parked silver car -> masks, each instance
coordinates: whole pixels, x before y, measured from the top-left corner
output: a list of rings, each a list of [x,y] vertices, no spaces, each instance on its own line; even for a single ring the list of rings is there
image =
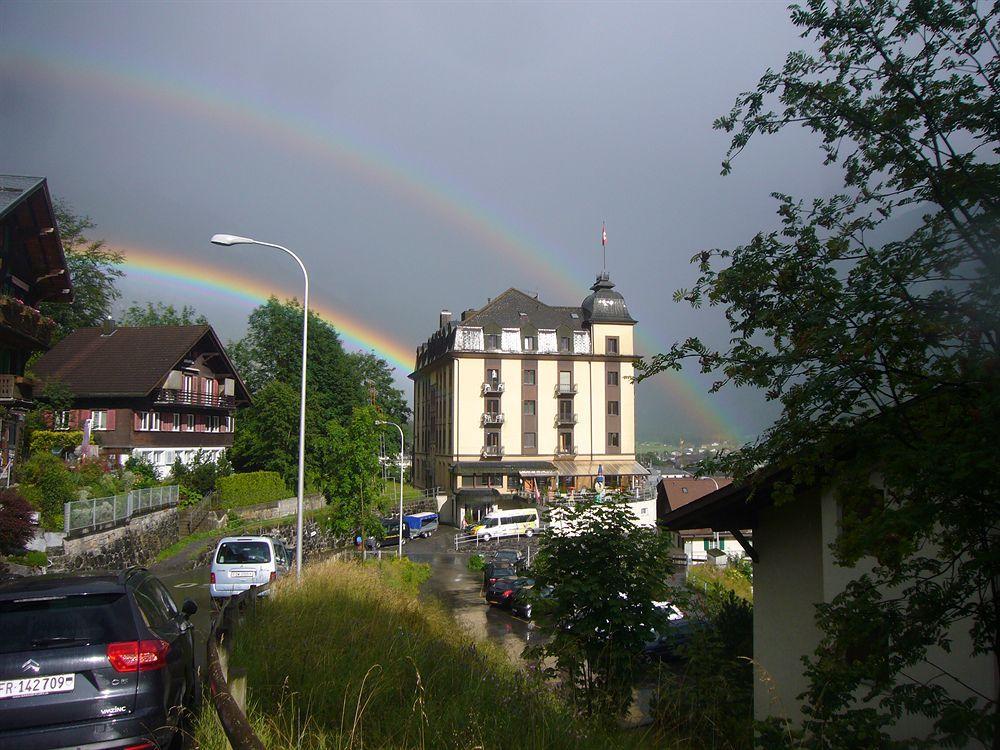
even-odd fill
[[[290,568],[291,554],[281,542],[266,536],[248,536],[244,537],[224,537],[218,544],[212,557],[210,581],[210,595],[214,598],[226,598],[240,593],[255,585],[259,586],[275,580],[285,574]]]

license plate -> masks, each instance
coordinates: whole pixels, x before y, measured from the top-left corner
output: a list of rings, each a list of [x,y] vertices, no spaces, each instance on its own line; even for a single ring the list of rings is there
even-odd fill
[[[56,675],[31,677],[0,681],[0,699],[24,697],[73,691],[75,682],[75,674]]]
[[[230,578],[247,578],[254,577],[255,573],[252,571],[229,571]]]

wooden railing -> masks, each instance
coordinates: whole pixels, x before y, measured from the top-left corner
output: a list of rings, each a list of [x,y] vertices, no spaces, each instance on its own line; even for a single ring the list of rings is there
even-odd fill
[[[195,392],[191,391],[170,389],[160,389],[155,399],[156,403],[167,404],[175,404],[224,408],[235,408],[235,400],[233,396]]]

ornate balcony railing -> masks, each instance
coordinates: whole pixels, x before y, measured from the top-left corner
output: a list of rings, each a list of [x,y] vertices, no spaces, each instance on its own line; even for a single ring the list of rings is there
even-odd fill
[[[578,418],[577,414],[562,413],[558,413],[554,420],[555,426],[566,425],[576,425]]]
[[[33,393],[33,381],[26,377],[10,374],[0,374],[0,402],[19,401],[31,401]]]
[[[577,391],[577,386],[574,384],[568,384],[560,383],[555,386],[554,392],[556,396],[569,396],[576,395]]]
[[[504,415],[501,413],[491,413],[487,412],[482,414],[482,423],[484,426],[491,425],[502,425],[504,422]]]
[[[561,446],[557,447],[556,451],[556,455],[572,456],[576,455],[578,451],[577,446]]]
[[[156,403],[165,404],[176,404],[230,409],[235,407],[235,400],[233,396],[203,393],[182,390],[168,389],[160,389],[155,398]]]
[[[482,395],[493,394],[502,394],[504,391],[504,383],[500,381],[488,381],[483,383],[482,388]]]
[[[480,455],[484,458],[501,458],[504,454],[503,446],[484,446]]]

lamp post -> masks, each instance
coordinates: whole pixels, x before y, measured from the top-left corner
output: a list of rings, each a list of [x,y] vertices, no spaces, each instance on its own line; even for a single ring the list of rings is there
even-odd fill
[[[300,409],[298,471],[297,506],[296,578],[301,580],[302,562],[303,528],[304,462],[305,433],[307,355],[309,284],[308,274],[304,265],[298,256],[286,247],[245,237],[223,234],[212,235],[211,242],[217,245],[228,246],[249,244],[273,248],[281,251],[292,257],[301,269],[304,279],[302,351]]]
[[[380,420],[376,420],[375,424],[380,426],[387,425],[392,425],[399,431],[400,439],[400,451],[398,459],[400,474],[399,485],[400,489],[399,502],[399,519],[398,542],[398,556],[401,560],[403,537],[402,539],[403,517],[403,466],[402,461],[404,449],[404,441],[402,429],[398,424],[390,421]]]

